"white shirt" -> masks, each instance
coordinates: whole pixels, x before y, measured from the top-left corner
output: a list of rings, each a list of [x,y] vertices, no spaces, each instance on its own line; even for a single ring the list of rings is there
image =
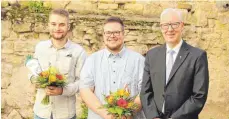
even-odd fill
[[[68,119],[73,117],[76,113],[76,99],[75,95],[77,91],[78,93],[79,87],[79,75],[86,58],[86,53],[83,48],[79,45],[74,43],[69,40],[67,42],[63,48],[59,49],[54,48],[50,39],[45,41],[42,41],[37,44],[35,50],[34,58],[38,59],[38,61],[43,71],[48,69],[50,67],[48,66],[53,66],[57,67],[61,74],[64,74],[67,78],[67,84],[64,88],[63,86],[63,91],[62,95],[54,96],[50,96],[50,104],[46,105],[41,104],[42,99],[43,99],[46,94],[44,89],[41,88],[37,89],[36,98],[35,104],[33,109],[35,114],[40,117],[43,118],[49,119],[52,113],[54,119]]]
[[[172,50],[176,52],[173,54],[173,60],[175,64],[175,60],[178,54],[180,49],[183,42],[182,38],[179,43],[179,44],[176,45]],[[172,49],[167,45],[169,44],[166,44],[166,66],[167,66],[169,59],[168,60],[169,55],[169,51]]]

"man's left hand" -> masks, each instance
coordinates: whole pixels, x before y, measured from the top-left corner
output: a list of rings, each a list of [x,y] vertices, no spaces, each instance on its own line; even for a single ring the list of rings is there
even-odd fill
[[[46,91],[46,95],[52,96],[61,95],[63,92],[63,88],[62,87],[48,86],[47,86],[45,90]]]

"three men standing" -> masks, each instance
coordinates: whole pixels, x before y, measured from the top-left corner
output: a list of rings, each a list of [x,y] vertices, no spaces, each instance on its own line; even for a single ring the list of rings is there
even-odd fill
[[[181,37],[184,26],[181,16],[177,10],[169,8],[163,11],[161,15],[161,21],[160,25],[163,36],[166,42],[164,45],[154,48],[147,52],[146,59],[141,55],[125,47],[124,42],[124,25],[122,20],[116,17],[111,17],[106,20],[104,24],[104,30],[103,37],[106,48],[94,53],[84,62],[86,58],[86,54],[82,47],[72,42],[66,38],[67,32],[69,29],[69,20],[68,13],[64,10],[58,9],[52,11],[49,20],[49,24],[51,40],[41,41],[36,47],[34,57],[37,58],[43,71],[50,66],[56,66],[62,74],[67,74],[68,85],[62,88],[58,87],[50,86],[44,90],[38,88],[35,105],[34,104],[35,119],[49,118],[62,119],[76,119],[75,111],[75,93],[80,89],[81,96],[89,108],[88,119],[111,119],[115,117],[108,115],[108,112],[100,107],[105,103],[103,95],[109,95],[110,91],[114,92],[121,88],[125,88],[129,90],[132,96],[141,95],[136,97],[135,102],[139,105],[139,109],[136,110],[137,114],[127,118],[141,119],[145,118],[141,108],[142,106],[147,119],[169,118],[176,119],[198,119],[198,115],[202,109],[207,98],[209,78],[207,56],[205,51],[193,47],[186,43]],[[45,95],[51,95],[51,103],[48,105],[42,105],[40,102]],[[79,77],[81,81],[79,85]],[[82,69],[80,74],[81,67]]]

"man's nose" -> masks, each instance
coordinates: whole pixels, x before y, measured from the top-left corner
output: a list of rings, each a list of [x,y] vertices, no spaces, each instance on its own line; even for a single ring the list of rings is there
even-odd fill
[[[56,30],[59,30],[60,29],[59,25],[57,25],[53,28]]]
[[[172,31],[173,29],[171,25],[168,26],[168,31]]]
[[[109,36],[111,37],[115,37],[114,33],[113,33]]]

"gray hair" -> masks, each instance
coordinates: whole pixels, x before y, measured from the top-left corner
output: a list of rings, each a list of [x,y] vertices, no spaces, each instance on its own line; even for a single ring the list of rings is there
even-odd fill
[[[160,20],[161,20],[162,16],[169,13],[175,13],[178,17],[181,22],[183,22],[182,14],[181,13],[178,9],[172,8],[166,8],[168,9],[164,9],[160,16]]]

